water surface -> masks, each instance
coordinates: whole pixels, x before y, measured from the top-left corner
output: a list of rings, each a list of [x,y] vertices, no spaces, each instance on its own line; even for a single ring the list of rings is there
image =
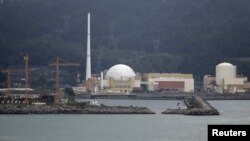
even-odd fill
[[[63,114],[55,115],[0,115],[0,141],[183,141],[207,141],[207,124],[250,124],[250,100],[242,101],[235,100],[229,101],[209,101],[214,107],[218,109],[221,114],[220,116],[195,116],[173,115],[162,115],[159,113],[168,108],[176,108],[179,101],[165,100],[97,100],[101,103],[109,105],[123,105],[146,106],[148,107],[158,114],[154,115],[67,115]]]

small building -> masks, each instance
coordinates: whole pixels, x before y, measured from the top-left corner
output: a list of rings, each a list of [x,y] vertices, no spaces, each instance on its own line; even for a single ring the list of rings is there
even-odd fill
[[[97,77],[93,77],[95,78],[89,78],[89,79],[85,81],[86,91],[89,92],[96,92],[97,90],[96,91],[97,87],[98,81]]]
[[[146,85],[147,90],[150,91],[156,91],[173,92],[194,92],[194,82],[193,75],[191,74],[173,73],[148,73],[143,76],[143,80]]]
[[[214,79],[217,79],[213,76],[209,75],[205,75],[203,79],[204,87],[204,91],[210,93],[208,92],[213,92],[215,88],[214,87],[216,84],[216,80]]]

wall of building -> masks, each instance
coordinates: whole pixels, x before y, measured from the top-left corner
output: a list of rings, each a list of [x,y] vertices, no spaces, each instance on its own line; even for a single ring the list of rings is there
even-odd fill
[[[91,92],[94,92],[98,82],[98,80],[94,78],[89,78],[89,79],[85,81],[86,91],[89,92],[87,91]]]
[[[148,80],[150,78],[158,78],[163,77],[167,78],[165,77],[170,78],[188,78],[193,79],[193,75],[191,74],[174,73],[147,73],[149,74],[144,74],[143,76],[143,80]]]
[[[104,86],[104,90],[105,88],[106,92],[111,93],[124,93],[122,94],[126,93],[127,94],[132,92],[133,91],[134,81],[133,79],[125,80],[119,80],[107,79],[103,81]]]
[[[245,81],[245,78],[225,78],[224,81],[224,86],[226,87],[228,85],[243,85]]]
[[[184,79],[185,85],[184,93],[185,92],[194,92],[194,79]]]
[[[103,82],[103,87],[105,90],[108,86],[109,87],[110,84],[109,79],[104,79]]]
[[[225,78],[223,82],[224,82],[224,93],[230,93],[245,92],[244,88],[243,87],[246,80],[247,82],[247,78],[243,77],[239,77],[237,78]]]
[[[185,87],[184,81],[157,81],[158,83],[158,88],[161,89],[172,89],[170,88],[179,89],[184,89]]]
[[[136,88],[140,88],[141,86],[141,80],[134,80],[133,83],[133,87]]]
[[[216,80],[215,77],[213,77],[209,75],[205,75],[204,78],[203,83],[204,81],[204,91],[207,92],[213,92],[214,90],[214,85],[216,84]]]
[[[183,87],[183,93],[184,92],[194,92],[194,79],[190,78],[167,77],[161,77],[157,78],[148,78],[148,91],[152,91],[159,90],[159,86],[162,87],[160,86],[164,87],[164,85],[168,88],[170,88],[172,85],[173,89],[174,89],[178,87],[178,89],[182,89],[181,87]],[[184,84],[184,86],[181,85]]]

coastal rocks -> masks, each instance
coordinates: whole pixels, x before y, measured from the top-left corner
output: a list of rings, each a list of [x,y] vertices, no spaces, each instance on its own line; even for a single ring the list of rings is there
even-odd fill
[[[141,107],[125,106],[103,106],[99,107],[95,106],[89,106],[84,109],[87,113],[92,114],[156,114],[149,109],[145,107]]]
[[[85,106],[65,105],[28,105],[30,106],[22,105],[13,105],[1,104],[0,107],[0,114],[156,114],[149,109],[145,107],[124,106],[107,106],[103,105],[99,106]]]
[[[193,115],[219,115],[219,112],[208,103],[200,97],[196,96],[193,96],[193,97],[185,99],[184,101],[185,105],[186,103],[187,109],[168,109],[165,111],[161,113],[163,114],[176,114]]]

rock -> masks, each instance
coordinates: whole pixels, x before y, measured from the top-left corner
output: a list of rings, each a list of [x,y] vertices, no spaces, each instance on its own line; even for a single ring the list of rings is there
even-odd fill
[[[29,105],[27,108],[26,105],[12,105],[0,104],[0,114],[156,114],[149,109],[145,107],[122,106],[104,106],[106,105],[98,106],[86,106],[66,105]]]
[[[219,112],[213,107],[208,103],[200,97],[196,96],[189,98],[184,100],[185,105],[187,106],[187,109],[168,109],[165,111],[161,113],[163,114],[176,114],[193,115],[219,115]]]

